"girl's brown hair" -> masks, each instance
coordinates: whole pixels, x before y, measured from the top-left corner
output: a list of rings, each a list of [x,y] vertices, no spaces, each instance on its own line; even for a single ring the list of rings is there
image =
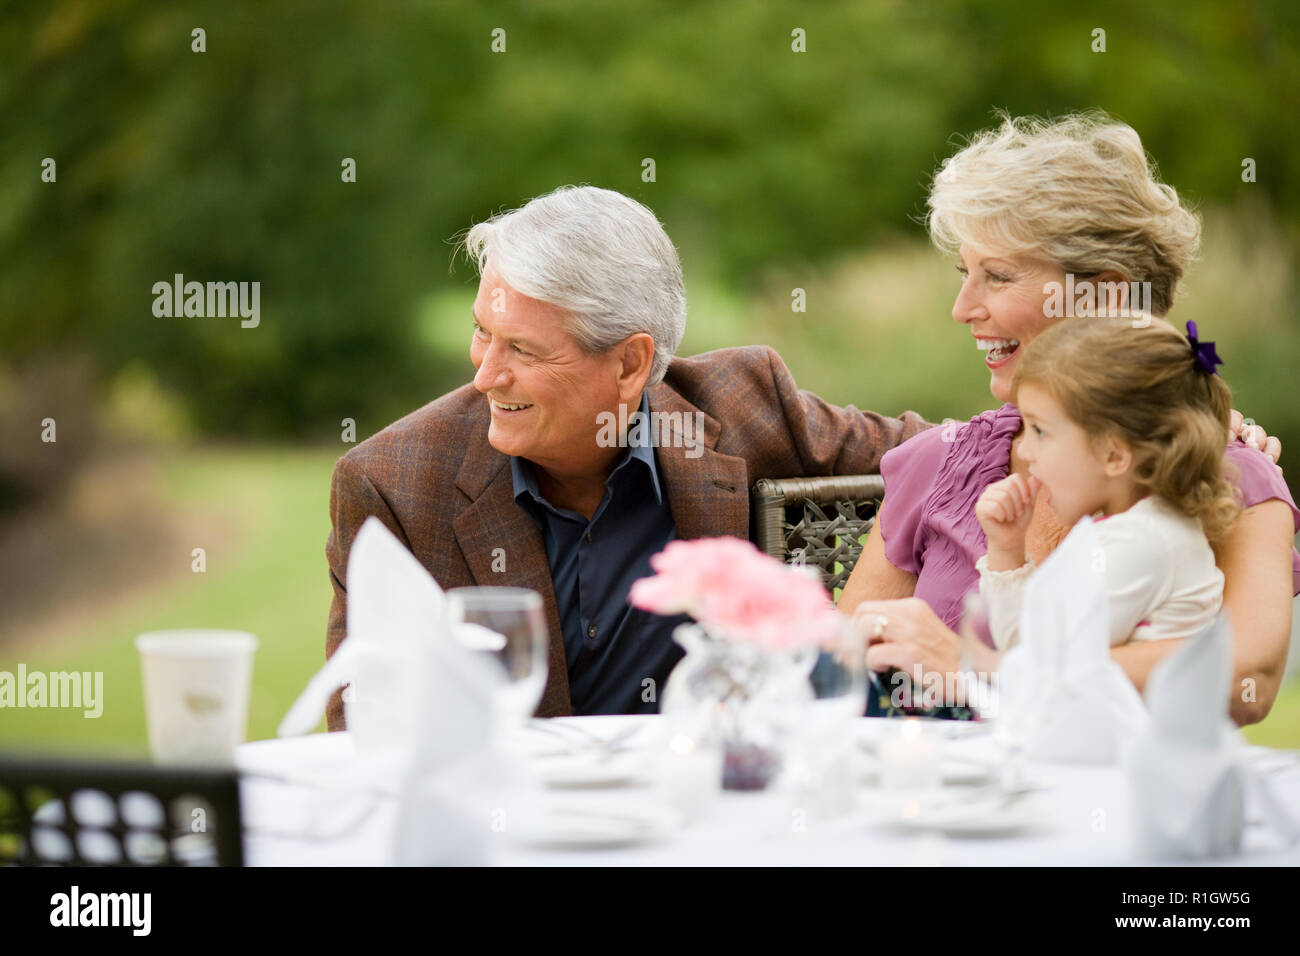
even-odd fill
[[[1231,390],[1219,375],[1208,374],[1197,364],[1188,338],[1158,318],[1071,318],[1056,323],[1033,340],[1019,362],[1012,383],[1012,403],[1022,385],[1032,383],[1048,392],[1095,443],[1111,435],[1127,443],[1134,453],[1134,477],[1144,491],[1160,495],[1185,514],[1199,519],[1207,539],[1217,550],[1240,511],[1234,487],[1224,475],[1224,458],[1231,412]]]

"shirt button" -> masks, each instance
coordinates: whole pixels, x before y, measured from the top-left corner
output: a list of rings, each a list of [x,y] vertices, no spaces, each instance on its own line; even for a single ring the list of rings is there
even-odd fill
[[[585,540],[587,543],[591,543],[593,539],[592,533],[588,532],[585,535]]]
[[[594,625],[590,625],[587,630],[587,636],[590,638],[595,638],[597,634],[597,627]]]

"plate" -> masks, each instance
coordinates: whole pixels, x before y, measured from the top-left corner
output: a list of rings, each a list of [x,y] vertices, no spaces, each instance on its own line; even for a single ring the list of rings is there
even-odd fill
[[[994,724],[992,719],[987,718],[977,721],[941,720],[933,722],[941,736],[950,740],[961,740],[989,736],[994,732]]]
[[[618,715],[612,716],[534,720],[520,733],[513,735],[512,742],[516,752],[526,756],[529,766],[543,783],[554,788],[601,788],[648,782],[658,739],[653,729],[662,726],[653,715]]]
[[[611,848],[652,842],[665,838],[680,826],[681,816],[672,808],[647,802],[620,802],[596,805],[579,803],[550,805],[543,813],[541,821],[522,836],[523,842],[539,848]]]
[[[973,756],[948,754],[940,758],[940,776],[944,786],[969,786],[983,784],[992,780],[998,769],[994,764]],[[880,779],[881,767],[879,758],[869,753],[857,753],[854,758],[857,763],[858,779],[873,782]]]
[[[599,746],[613,742],[625,747],[651,747],[661,741],[661,734],[666,726],[657,715],[602,715],[582,717],[533,718],[519,736],[532,742],[538,750],[570,749],[586,745]]]
[[[987,788],[984,792],[952,790],[898,791],[874,794],[865,802],[874,822],[907,830],[937,832],[960,837],[997,837],[1050,829],[1055,819],[1055,804],[1046,792],[1033,791],[1009,797]]]
[[[586,752],[579,751],[535,756],[529,760],[529,766],[543,783],[552,788],[606,788],[646,782],[650,779],[647,755],[644,751]]]

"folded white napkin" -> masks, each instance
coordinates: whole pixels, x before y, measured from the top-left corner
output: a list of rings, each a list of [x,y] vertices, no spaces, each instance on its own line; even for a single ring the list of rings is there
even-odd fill
[[[1128,770],[1135,807],[1135,832],[1140,855],[1161,860],[1234,856],[1242,847],[1247,805],[1255,800],[1260,823],[1288,844],[1300,836],[1300,828],[1274,795],[1266,779],[1248,766],[1240,734],[1227,716],[1232,667],[1232,631],[1226,614],[1222,614],[1201,634],[1159,663],[1149,678],[1146,695],[1151,721],[1128,756]]]
[[[348,635],[309,683],[278,729],[281,737],[309,732],[316,726],[335,688],[350,683],[344,696],[347,725],[354,738],[359,772],[397,775],[401,792],[393,860],[400,865],[480,862],[489,830],[486,818],[469,827],[467,816],[482,809],[475,790],[489,783],[498,768],[492,752],[494,698],[507,679],[497,660],[479,650],[494,644],[490,632],[451,620],[445,593],[413,556],[376,518],[367,518],[352,544],[347,571]]]
[[[999,675],[1000,718],[1006,732],[1023,744],[1030,756],[1040,759],[1080,763],[1116,763],[1148,721],[1140,696],[1123,670],[1110,657],[1104,554],[1090,518],[1084,517],[1037,570],[1026,585],[1020,621],[1020,643],[1005,654]]]

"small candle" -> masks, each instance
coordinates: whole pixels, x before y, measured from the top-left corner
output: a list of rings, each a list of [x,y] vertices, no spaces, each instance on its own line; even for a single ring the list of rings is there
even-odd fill
[[[931,735],[926,733],[923,723],[913,718],[904,719],[896,734],[888,736],[882,741],[880,748],[882,786],[888,789],[920,789],[938,786],[941,781],[938,741]]]
[[[720,748],[681,733],[672,735],[661,754],[656,781],[662,796],[689,821],[703,816],[721,788],[722,774],[722,754]]]

